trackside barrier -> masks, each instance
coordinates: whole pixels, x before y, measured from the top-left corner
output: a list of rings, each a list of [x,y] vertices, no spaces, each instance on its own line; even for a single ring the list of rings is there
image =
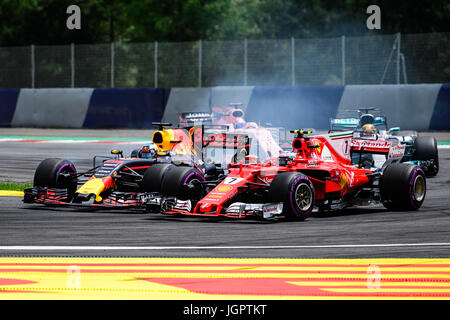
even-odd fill
[[[429,127],[430,130],[450,130],[450,84],[443,84],[440,89],[437,98],[434,108]]]
[[[168,89],[142,88],[130,89],[95,89],[91,97],[87,113],[83,123],[83,128],[152,128],[152,122],[160,121],[163,115],[167,98],[170,92]]]
[[[430,121],[436,104],[438,93],[441,87],[441,84],[419,84],[417,85],[348,85],[346,86],[338,108],[338,116],[343,117],[351,114],[355,115],[358,108],[367,107],[374,107],[380,109],[381,113],[387,117],[387,124],[391,127],[401,127],[401,129],[426,130],[430,129]],[[351,113],[349,110],[355,110]]]
[[[41,127],[78,128],[82,127],[88,108],[91,96],[94,89],[85,88],[75,89],[66,89],[53,88],[49,89],[21,89],[12,121],[10,126],[17,127]]]
[[[20,89],[0,89],[0,126],[10,126],[16,108],[17,100],[19,95]]]
[[[151,128],[154,121],[167,121],[176,124],[180,113],[196,111],[211,112],[211,105],[224,105],[241,102],[246,113],[246,119],[264,125],[280,126],[288,128],[306,128],[328,129],[330,117],[355,116],[357,109],[363,107],[377,107],[387,116],[389,126],[399,126],[403,129],[430,130],[450,130],[450,84],[420,84],[416,85],[358,85],[336,86],[264,86],[193,88],[127,88],[101,89],[83,88],[67,89],[63,88],[37,89],[0,89],[0,126],[25,127],[96,128]]]

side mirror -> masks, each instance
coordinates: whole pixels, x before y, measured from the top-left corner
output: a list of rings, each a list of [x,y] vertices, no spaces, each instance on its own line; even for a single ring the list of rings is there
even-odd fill
[[[123,157],[123,151],[121,150],[111,150],[111,154],[116,155],[119,157],[119,156]]]

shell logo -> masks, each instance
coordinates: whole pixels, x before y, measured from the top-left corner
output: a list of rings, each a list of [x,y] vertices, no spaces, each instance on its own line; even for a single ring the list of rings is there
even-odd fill
[[[316,142],[315,144],[317,147],[318,154],[320,155],[322,151],[322,149],[320,145],[320,143]]]
[[[217,188],[218,191],[225,192],[233,188],[229,186],[221,186]]]

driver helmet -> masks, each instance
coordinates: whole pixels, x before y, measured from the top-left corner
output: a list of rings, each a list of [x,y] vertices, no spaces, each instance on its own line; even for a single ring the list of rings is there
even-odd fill
[[[244,119],[240,118],[236,119],[236,120],[234,124],[235,128],[242,128],[246,125],[246,121]]]
[[[363,136],[373,136],[377,131],[376,127],[372,124],[365,124],[364,126],[363,124],[362,130]]]
[[[141,158],[148,158],[146,159],[153,158],[159,151],[159,149],[156,144],[155,144],[151,142],[143,146],[140,152],[141,154]]]

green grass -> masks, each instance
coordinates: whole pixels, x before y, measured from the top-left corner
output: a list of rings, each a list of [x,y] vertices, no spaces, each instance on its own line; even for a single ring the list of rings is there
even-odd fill
[[[7,181],[0,181],[0,190],[17,191],[22,191],[26,188],[30,188],[34,186],[33,185],[30,181],[30,183],[27,182],[23,183],[14,182],[10,180],[5,180]]]

